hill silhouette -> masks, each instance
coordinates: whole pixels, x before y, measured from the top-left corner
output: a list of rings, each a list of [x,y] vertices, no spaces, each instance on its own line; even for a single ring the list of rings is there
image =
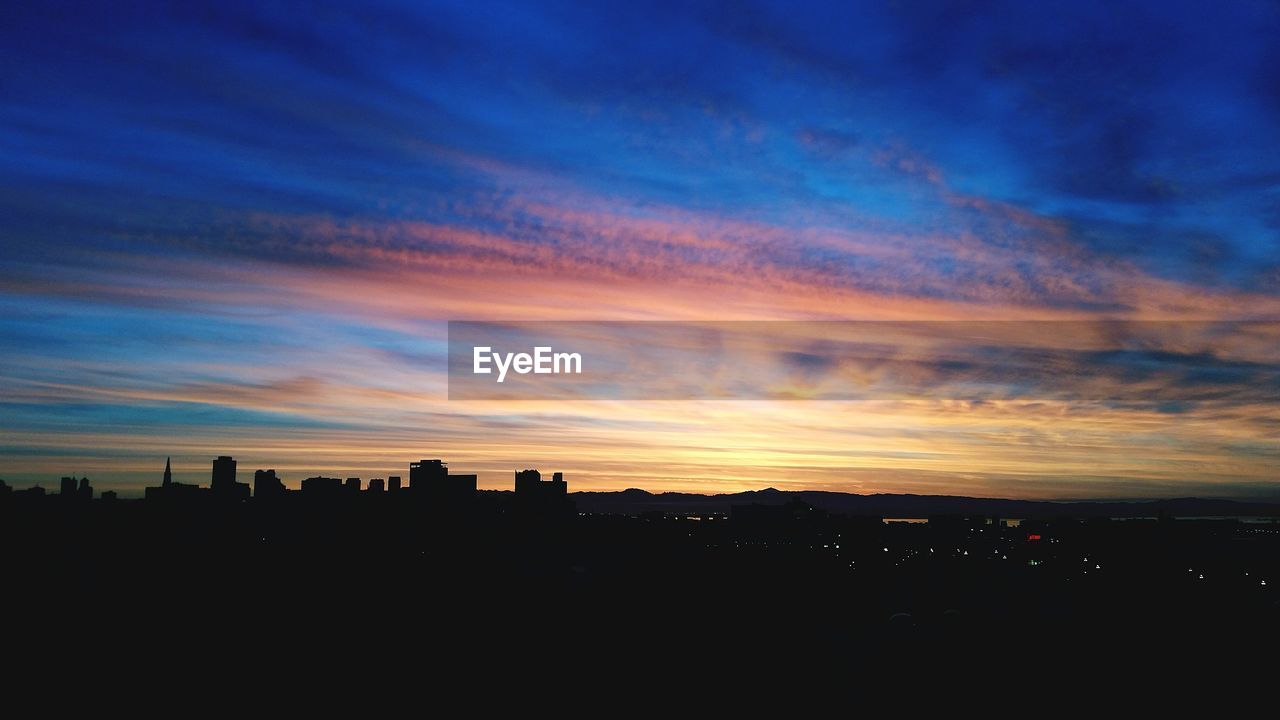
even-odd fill
[[[735,505],[779,505],[798,500],[830,513],[887,517],[920,518],[936,515],[990,515],[1012,518],[1060,517],[1094,518],[1101,517],[1133,518],[1140,517],[1213,517],[1217,516],[1280,517],[1280,503],[1187,497],[1144,501],[1044,501],[941,495],[893,494],[861,494],[824,491],[788,491],[771,488],[755,491],[709,495],[673,492],[653,493],[641,489],[632,488],[621,491],[599,492],[582,491],[569,493],[582,512],[633,514],[658,511],[668,513],[726,513]]]

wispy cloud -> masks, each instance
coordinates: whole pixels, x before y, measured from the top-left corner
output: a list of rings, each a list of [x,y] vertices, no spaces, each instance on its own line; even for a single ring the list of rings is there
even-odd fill
[[[444,320],[815,320],[1280,319],[1279,146],[1274,70],[1280,14],[1270,5],[1056,8],[1053,17],[1026,3],[799,6],[772,3],[623,6],[436,3],[307,8],[229,2],[205,9],[128,3],[63,11],[36,3],[11,8],[0,23],[0,210],[1,474],[107,471],[122,482],[172,452],[188,467],[219,451],[298,474],[313,470],[387,473],[421,453],[444,455],[498,485],[516,465],[564,465],[579,487],[734,489],[766,485],[1062,496],[1272,492],[1267,467],[1275,458],[1274,337],[1239,333],[1119,348],[1112,337],[997,337],[982,347],[909,346],[889,368],[812,332],[772,348],[770,378],[802,397],[836,377],[897,384],[867,403],[526,403],[517,408],[445,402]],[[998,392],[973,388],[999,374]]]

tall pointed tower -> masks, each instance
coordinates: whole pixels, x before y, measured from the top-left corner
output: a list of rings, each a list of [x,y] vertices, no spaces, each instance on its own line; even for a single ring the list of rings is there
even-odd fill
[[[171,471],[170,458],[167,457],[166,462],[166,466],[164,472],[162,486],[170,486],[172,483],[172,475]]]

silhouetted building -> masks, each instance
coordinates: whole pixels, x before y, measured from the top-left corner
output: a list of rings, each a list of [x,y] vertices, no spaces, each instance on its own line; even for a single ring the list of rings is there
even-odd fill
[[[343,489],[343,479],[337,478],[316,476],[302,480],[301,489],[304,496],[311,499],[320,498],[330,498],[340,496]]]
[[[390,476],[388,479],[388,488],[389,492],[399,492],[402,488],[402,480],[401,476]]]
[[[216,498],[231,500],[247,500],[250,495],[250,484],[236,482],[236,462],[231,456],[220,456],[213,461],[211,492]]]
[[[255,471],[253,486],[253,498],[268,499],[282,496],[287,492],[283,483],[278,477],[274,469],[260,470]]]
[[[474,500],[477,484],[477,476],[473,474],[465,475],[450,474],[446,464],[440,459],[425,459],[410,465],[410,489],[419,497],[428,498],[434,501],[456,503]]]
[[[105,491],[101,494],[101,500],[107,502],[115,502],[118,498],[117,491],[109,490]]]
[[[563,473],[559,472],[554,473],[551,480],[542,480],[540,472],[534,468],[515,472],[515,492],[517,497],[536,501],[540,500],[565,498],[567,494],[567,485],[563,478]]]
[[[77,480],[74,476],[61,478],[60,496],[65,500],[69,501],[74,500],[91,500],[94,495],[87,476]]]
[[[211,487],[216,491],[222,486],[225,486],[235,482],[237,467],[236,461],[231,456],[219,456],[213,460],[212,483]]]
[[[0,479],[0,496],[8,496],[12,494],[13,488],[9,485],[4,480]]]
[[[414,490],[424,490],[431,484],[441,481],[448,476],[447,465],[440,459],[427,460],[425,459],[418,462],[410,463],[410,488]]]
[[[177,482],[172,479],[171,462],[167,457],[161,486],[148,487],[144,489],[144,499],[151,501],[173,501],[181,499],[189,501],[193,499],[204,495],[205,489],[197,485]]]
[[[567,497],[567,485],[561,472],[555,472],[550,480],[543,480],[539,471],[535,469],[526,469],[515,472],[515,498],[517,507],[523,512],[545,516],[562,515],[568,516],[574,514],[575,506]]]
[[[374,493],[380,493],[384,492],[385,479],[381,478],[372,478],[369,482],[367,490]]]
[[[345,488],[349,493],[358,493],[361,488],[361,479],[357,477],[350,477],[346,479]]]

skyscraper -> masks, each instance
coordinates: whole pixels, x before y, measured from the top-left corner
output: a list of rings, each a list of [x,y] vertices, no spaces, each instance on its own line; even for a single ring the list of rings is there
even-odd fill
[[[248,483],[236,483],[236,462],[231,456],[220,456],[213,461],[211,491],[214,496],[225,499],[243,500],[248,498],[250,494],[250,487]]]
[[[255,471],[253,490],[253,495],[255,498],[264,499],[276,497],[284,494],[286,490],[282,482],[278,477],[274,469],[264,470],[259,470]]]
[[[441,459],[425,459],[410,464],[410,488],[418,491],[425,490],[433,484],[444,481],[449,475],[447,467]]]
[[[225,490],[231,485],[235,483],[237,463],[231,456],[219,456],[213,461],[212,478],[212,489],[217,493],[220,489]]]
[[[562,472],[555,472],[550,479],[543,480],[541,474],[537,469],[528,469],[515,472],[515,493],[517,507],[523,512],[545,515],[571,516],[575,510],[574,504],[568,499],[566,483]]]
[[[167,457],[161,486],[145,487],[145,496],[148,500],[163,501],[190,500],[200,497],[206,490],[195,484],[186,484],[172,480],[171,458]]]
[[[538,500],[564,498],[567,494],[567,485],[564,480],[562,472],[555,472],[550,480],[543,480],[539,471],[535,469],[528,469],[515,472],[515,492],[518,497]]]
[[[419,498],[428,498],[438,502],[461,503],[473,500],[477,489],[477,476],[473,474],[462,475],[450,473],[445,463],[439,459],[426,459],[410,464],[410,490]]]

